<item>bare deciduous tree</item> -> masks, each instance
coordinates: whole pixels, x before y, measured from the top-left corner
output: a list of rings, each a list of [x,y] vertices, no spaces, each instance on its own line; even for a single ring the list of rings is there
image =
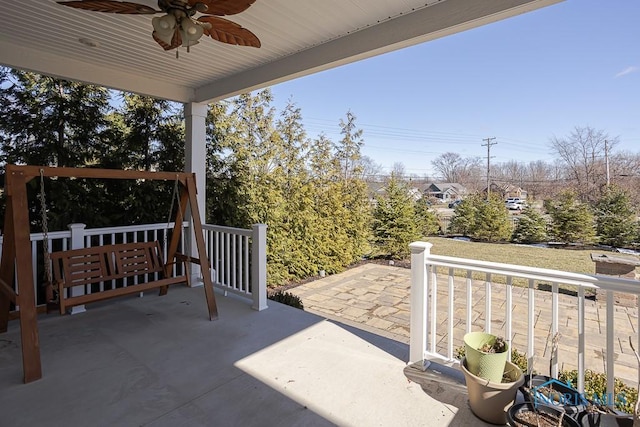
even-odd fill
[[[441,180],[445,182],[459,183],[463,185],[467,186],[477,180],[481,175],[481,167],[479,158],[463,158],[458,153],[448,152],[439,156],[432,161],[432,165]]]
[[[606,184],[605,161],[606,154],[612,150],[617,143],[619,139],[610,137],[602,130],[598,130],[588,127],[575,127],[568,137],[561,138],[553,137],[550,141],[551,148],[563,163],[566,168],[567,177],[570,178],[576,190],[583,200],[590,200],[599,195],[599,190]]]

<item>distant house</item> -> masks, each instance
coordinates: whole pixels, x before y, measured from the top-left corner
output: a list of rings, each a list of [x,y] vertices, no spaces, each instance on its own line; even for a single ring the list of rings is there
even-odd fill
[[[490,186],[491,193],[498,194],[505,199],[510,198],[514,198],[527,199],[527,191],[518,186],[512,184],[504,183],[499,184],[492,182]],[[486,193],[487,190],[485,186],[483,193]]]
[[[420,190],[412,187],[408,189],[409,196],[415,200],[416,201],[420,200],[422,198],[422,194]]]
[[[466,188],[460,184],[456,183],[432,183],[427,186],[423,194],[427,197],[439,199],[440,202],[445,203],[456,200],[461,199],[467,194]]]
[[[367,184],[368,186],[369,200],[372,205],[375,206],[377,197],[384,197],[387,193],[387,183],[383,182],[368,182]],[[410,185],[407,188],[407,194],[415,201],[421,200],[423,193],[421,189]]]

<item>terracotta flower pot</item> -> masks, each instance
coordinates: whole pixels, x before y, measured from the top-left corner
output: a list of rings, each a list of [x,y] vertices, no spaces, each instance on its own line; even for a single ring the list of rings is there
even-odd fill
[[[493,382],[475,375],[470,372],[467,367],[467,361],[465,357],[460,364],[461,369],[464,374],[467,387],[470,408],[475,415],[484,421],[495,424],[506,424],[506,411],[514,402],[518,388],[524,383],[524,376],[521,369],[511,362],[506,362],[506,366],[504,372],[504,376],[510,380],[510,382]]]

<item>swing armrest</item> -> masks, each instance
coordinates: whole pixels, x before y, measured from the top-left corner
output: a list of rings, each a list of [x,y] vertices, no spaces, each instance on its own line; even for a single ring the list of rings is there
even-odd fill
[[[200,265],[201,265],[201,263],[200,258],[193,257],[179,253],[176,253],[175,257],[177,261],[194,263]]]

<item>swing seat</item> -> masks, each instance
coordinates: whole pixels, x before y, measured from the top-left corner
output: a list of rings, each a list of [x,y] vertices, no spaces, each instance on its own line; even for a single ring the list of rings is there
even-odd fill
[[[158,241],[107,245],[73,250],[61,251],[50,253],[53,266],[54,285],[58,291],[60,313],[64,314],[68,308],[161,287],[160,295],[166,293],[167,286],[180,283],[188,283],[187,268],[182,269],[186,274],[167,278],[164,271],[169,271],[171,264],[165,265],[162,259],[162,252]],[[80,295],[74,295],[72,289],[78,287]],[[147,281],[148,277],[157,275],[157,280]]]

